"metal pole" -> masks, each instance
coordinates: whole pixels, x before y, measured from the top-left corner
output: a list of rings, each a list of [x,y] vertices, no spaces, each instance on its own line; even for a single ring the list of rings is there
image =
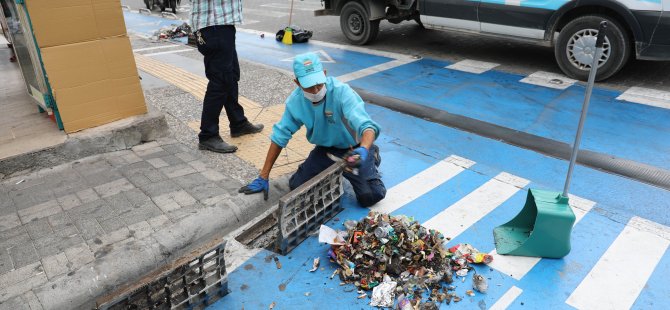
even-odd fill
[[[573,147],[568,171],[562,196],[567,198],[569,189],[570,182],[579,149],[579,146],[587,113],[591,95],[594,84],[598,66],[598,61],[602,54],[603,45],[605,34],[607,27],[607,22],[603,20],[600,24],[595,47],[596,47],[594,58],[591,67],[588,79],[586,91],[579,123]]]

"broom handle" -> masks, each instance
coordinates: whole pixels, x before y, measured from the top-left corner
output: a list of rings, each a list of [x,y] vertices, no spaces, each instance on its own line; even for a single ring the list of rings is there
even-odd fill
[[[290,10],[289,15],[289,20],[288,27],[291,27],[292,17],[292,13],[294,0],[291,0]]]
[[[569,189],[570,182],[578,153],[584,125],[587,113],[591,95],[595,80],[596,74],[598,67],[598,62],[601,56],[602,52],[604,39],[607,27],[607,21],[602,21],[599,26],[598,35],[597,35],[595,55],[591,66],[584,100],[577,132],[573,146],[569,167],[562,196],[567,198]]]

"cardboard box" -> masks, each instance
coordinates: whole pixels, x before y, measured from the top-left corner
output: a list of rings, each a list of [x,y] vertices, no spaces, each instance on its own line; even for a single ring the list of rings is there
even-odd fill
[[[31,20],[34,34],[40,48],[95,40],[127,34],[120,2],[119,0],[25,0]]]
[[[64,126],[65,131],[69,133],[97,126],[128,117],[146,113],[146,106],[134,58],[132,52],[130,42],[127,36],[121,36],[92,41],[51,47],[41,49],[43,62]]]

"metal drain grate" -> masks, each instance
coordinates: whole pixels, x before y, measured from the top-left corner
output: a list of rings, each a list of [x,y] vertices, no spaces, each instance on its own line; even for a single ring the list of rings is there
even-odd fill
[[[98,301],[97,309],[113,310],[122,309],[203,309],[228,293],[227,275],[225,268],[224,253],[226,241],[219,242],[216,246],[203,247],[206,251],[195,251],[188,257],[183,258],[172,264],[153,272],[134,284],[122,288]]]
[[[310,233],[317,230],[323,224],[342,210],[339,200],[343,193],[342,174],[341,164],[336,163],[280,199],[279,206],[279,233],[276,243],[276,252],[285,255],[307,238]]]

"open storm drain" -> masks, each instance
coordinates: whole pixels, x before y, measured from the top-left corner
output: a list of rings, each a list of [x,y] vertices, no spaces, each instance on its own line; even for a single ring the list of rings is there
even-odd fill
[[[193,251],[192,255],[184,257],[149,274],[139,281],[123,287],[97,301],[97,309],[204,309],[228,293],[228,284],[224,256],[226,241],[219,240]]]
[[[283,255],[287,254],[309,236],[313,232],[318,231],[320,225],[328,221],[341,211],[340,198],[343,193],[343,182],[341,165],[334,164],[310,180],[284,196],[280,199],[277,211],[261,219],[235,238],[239,242],[247,246],[255,248],[264,248]]]

